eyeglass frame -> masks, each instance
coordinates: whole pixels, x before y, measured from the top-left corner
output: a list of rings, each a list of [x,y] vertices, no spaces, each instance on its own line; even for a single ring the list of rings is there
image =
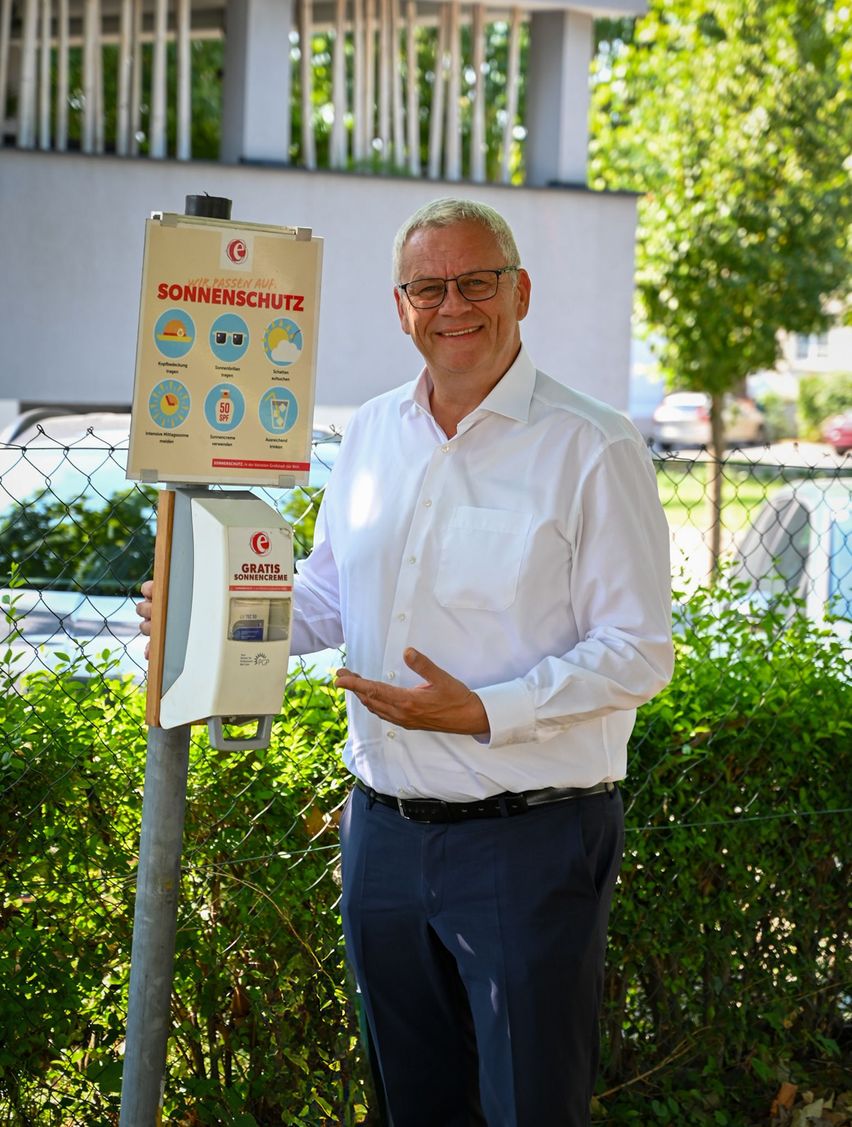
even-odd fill
[[[521,269],[520,263],[499,268],[482,268],[465,271],[458,275],[445,278],[415,278],[406,283],[397,283],[396,288],[404,293],[412,308],[420,310],[426,310],[438,308],[444,303],[449,292],[449,282],[455,282],[457,289],[464,300],[476,303],[492,299],[497,293],[500,277],[504,274],[514,272]],[[486,273],[496,275],[494,292],[485,297],[468,297],[462,293],[458,285],[459,279],[472,275]],[[441,281],[445,287],[441,299],[437,303],[423,306],[415,304],[408,292],[408,288],[411,284]]]

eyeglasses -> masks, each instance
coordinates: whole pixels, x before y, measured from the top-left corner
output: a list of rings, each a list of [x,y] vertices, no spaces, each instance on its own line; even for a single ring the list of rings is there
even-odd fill
[[[233,345],[237,347],[242,346],[244,339],[244,333],[239,331],[228,332],[222,331],[216,331],[214,334],[215,343],[218,345],[226,345],[229,335]]]
[[[397,285],[397,289],[403,291],[414,308],[423,310],[439,307],[445,300],[450,282],[455,282],[459,292],[464,299],[471,302],[477,302],[491,299],[497,292],[500,276],[518,270],[518,264],[495,269],[474,271],[448,278],[424,278]]]

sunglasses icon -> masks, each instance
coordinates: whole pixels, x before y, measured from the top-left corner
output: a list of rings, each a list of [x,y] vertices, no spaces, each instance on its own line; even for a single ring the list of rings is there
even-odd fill
[[[245,338],[245,333],[240,331],[227,332],[225,331],[215,331],[214,338],[216,344],[221,346],[227,344],[229,336],[233,345],[238,347],[243,345]]]

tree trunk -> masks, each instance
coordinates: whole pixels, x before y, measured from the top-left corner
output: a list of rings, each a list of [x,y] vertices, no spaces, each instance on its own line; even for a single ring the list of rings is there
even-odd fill
[[[721,521],[723,477],[722,466],[725,448],[723,413],[723,395],[714,393],[711,398],[711,439],[707,483],[710,505],[709,574],[712,583],[718,576],[721,551],[721,539],[722,525]]]

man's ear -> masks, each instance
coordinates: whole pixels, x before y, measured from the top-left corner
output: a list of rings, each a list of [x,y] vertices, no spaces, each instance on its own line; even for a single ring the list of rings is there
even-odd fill
[[[526,317],[529,309],[531,293],[531,280],[526,270],[520,267],[517,275],[515,295],[516,297],[516,310],[518,322]]]
[[[408,320],[409,305],[407,300],[404,295],[394,286],[394,296],[401,327],[404,333],[411,335],[410,326]]]

